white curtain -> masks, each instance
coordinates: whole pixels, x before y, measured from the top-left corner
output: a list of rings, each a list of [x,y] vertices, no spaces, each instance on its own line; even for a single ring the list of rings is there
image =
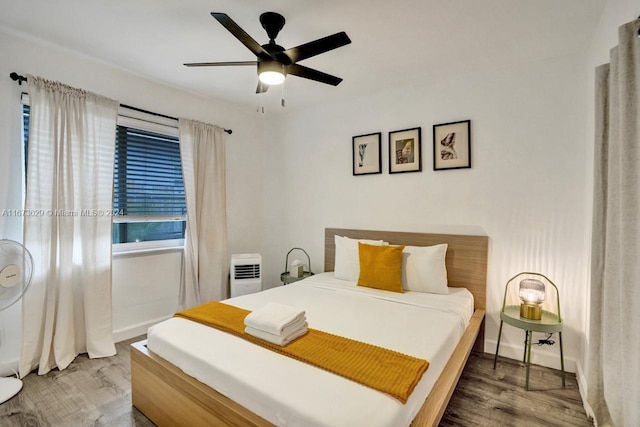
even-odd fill
[[[188,308],[213,300],[225,299],[228,295],[229,260],[227,250],[226,190],[225,132],[222,128],[204,123],[180,118],[179,123],[179,137],[187,210],[187,218],[184,256],[179,305],[181,309]]]
[[[610,63],[596,68],[596,118],[594,212],[592,250],[592,266],[587,399],[599,426],[640,426],[640,41],[639,35],[640,19],[619,28],[619,45],[611,51]]]
[[[65,369],[78,354],[86,351],[91,358],[115,355],[112,332],[111,303],[111,219],[113,179],[117,102],[82,90],[28,75],[30,107],[26,201],[24,223],[24,243],[33,255],[35,265],[32,286],[23,298],[22,345],[19,376],[24,377],[38,365],[38,374],[43,374],[55,367]]]

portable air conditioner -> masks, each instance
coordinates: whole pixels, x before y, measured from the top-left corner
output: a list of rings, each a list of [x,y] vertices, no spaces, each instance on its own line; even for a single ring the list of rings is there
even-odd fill
[[[231,278],[230,291],[232,297],[254,293],[262,291],[262,258],[260,254],[235,254],[231,256],[230,274]]]

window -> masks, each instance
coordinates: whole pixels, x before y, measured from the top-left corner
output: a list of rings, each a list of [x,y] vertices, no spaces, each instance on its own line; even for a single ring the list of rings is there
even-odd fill
[[[184,239],[186,207],[179,146],[177,137],[142,130],[118,125],[116,135],[116,148],[114,174],[114,210],[118,215],[114,217],[113,243],[124,243],[180,239]]]
[[[28,142],[29,127],[30,109],[28,105],[23,105],[23,111],[22,109],[23,119],[23,132],[24,152],[24,156],[25,166],[24,164],[25,178],[26,176],[27,164]]]
[[[122,244],[122,250],[132,246],[136,248],[155,247],[162,241],[161,246],[181,245],[185,235],[186,219],[186,205],[178,137],[166,133],[140,129],[136,127],[123,125],[119,123],[132,123],[131,119],[119,117],[116,133],[116,144],[114,164],[114,194],[112,244]],[[25,154],[27,150],[30,110],[26,101],[23,106],[23,117]],[[140,242],[150,242],[141,245]]]

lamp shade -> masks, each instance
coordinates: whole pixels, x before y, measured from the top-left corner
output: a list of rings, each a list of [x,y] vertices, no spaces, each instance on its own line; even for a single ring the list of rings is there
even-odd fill
[[[539,280],[535,279],[525,279],[520,282],[519,289],[519,296],[522,301],[527,303],[534,304],[540,304],[544,302],[545,298],[545,286],[543,282]]]
[[[285,79],[286,75],[286,71],[282,64],[276,61],[262,61],[258,63],[258,72],[259,80],[263,83],[269,85],[278,85],[283,83]]]
[[[519,285],[519,297],[522,302],[520,308],[520,315],[525,318],[535,320],[540,320],[542,312],[541,305],[545,299],[545,286],[542,281],[535,279],[523,279]]]

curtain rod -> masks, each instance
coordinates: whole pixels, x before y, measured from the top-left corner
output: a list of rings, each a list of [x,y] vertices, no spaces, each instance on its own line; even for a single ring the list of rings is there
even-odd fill
[[[178,121],[178,118],[162,114],[131,106],[124,104],[120,104],[122,107],[136,111],[145,113],[160,117]],[[13,81],[17,81],[20,86],[23,82],[27,82],[27,77],[21,76],[15,72],[11,72],[10,77]],[[232,129],[224,129],[225,133],[232,134]]]

